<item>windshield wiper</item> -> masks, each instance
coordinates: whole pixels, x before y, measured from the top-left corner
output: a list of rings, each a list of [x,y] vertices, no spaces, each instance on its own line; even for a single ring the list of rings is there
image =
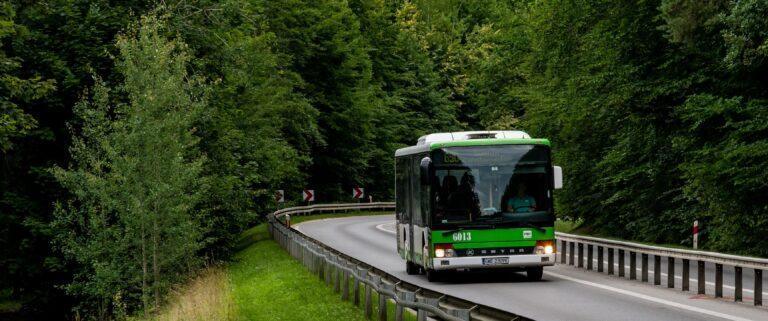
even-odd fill
[[[456,232],[468,229],[494,229],[497,227],[494,225],[487,225],[480,224],[476,225],[463,225],[458,227],[458,228],[442,232],[443,237],[444,236],[455,233]]]
[[[542,227],[536,225],[529,222],[521,222],[523,225],[534,228],[543,233],[546,233],[546,229]]]

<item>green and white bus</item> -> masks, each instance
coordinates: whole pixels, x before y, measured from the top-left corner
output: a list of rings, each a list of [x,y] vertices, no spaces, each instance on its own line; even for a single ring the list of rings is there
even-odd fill
[[[560,167],[552,166],[550,144],[547,139],[532,139],[524,131],[475,131],[431,134],[419,138],[417,145],[396,150],[396,190],[397,248],[401,257],[406,260],[406,273],[411,274],[425,273],[430,281],[435,281],[443,271],[500,268],[525,271],[530,280],[541,280],[543,267],[555,264],[555,249],[553,190],[562,187],[562,171]]]

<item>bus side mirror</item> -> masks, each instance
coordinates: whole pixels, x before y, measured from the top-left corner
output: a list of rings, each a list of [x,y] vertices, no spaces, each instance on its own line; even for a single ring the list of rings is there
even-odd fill
[[[563,180],[562,167],[558,166],[553,166],[554,187],[554,189],[561,189],[563,186]]]
[[[431,158],[427,157],[425,157],[421,160],[420,165],[420,182],[422,186],[430,185],[430,175],[432,164]]]

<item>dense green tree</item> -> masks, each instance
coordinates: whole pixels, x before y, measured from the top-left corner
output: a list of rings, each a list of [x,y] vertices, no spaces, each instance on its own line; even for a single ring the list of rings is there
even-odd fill
[[[69,169],[55,169],[56,177],[74,198],[68,203],[61,205],[57,211],[55,226],[65,232],[57,235],[57,240],[65,254],[79,265],[75,278],[67,287],[68,292],[80,299],[78,307],[89,316],[105,319],[112,313],[119,314],[132,311],[136,302],[142,302],[145,313],[159,304],[165,289],[197,265],[196,252],[201,247],[200,226],[193,209],[205,191],[201,179],[201,161],[193,126],[204,105],[205,89],[186,73],[189,56],[184,43],[179,40],[169,40],[162,35],[162,24],[152,16],[143,17],[137,28],[120,37],[117,43],[120,53],[118,67],[125,80],[117,89],[126,96],[126,103],[110,98],[107,87],[98,82],[92,95],[77,106],[76,114],[83,121],[71,148],[74,165]]]

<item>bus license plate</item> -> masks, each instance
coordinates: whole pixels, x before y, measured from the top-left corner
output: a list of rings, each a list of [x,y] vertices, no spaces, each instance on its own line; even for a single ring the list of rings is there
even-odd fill
[[[509,258],[507,257],[495,257],[493,258],[483,258],[482,260],[482,264],[485,265],[500,265],[509,264]]]

